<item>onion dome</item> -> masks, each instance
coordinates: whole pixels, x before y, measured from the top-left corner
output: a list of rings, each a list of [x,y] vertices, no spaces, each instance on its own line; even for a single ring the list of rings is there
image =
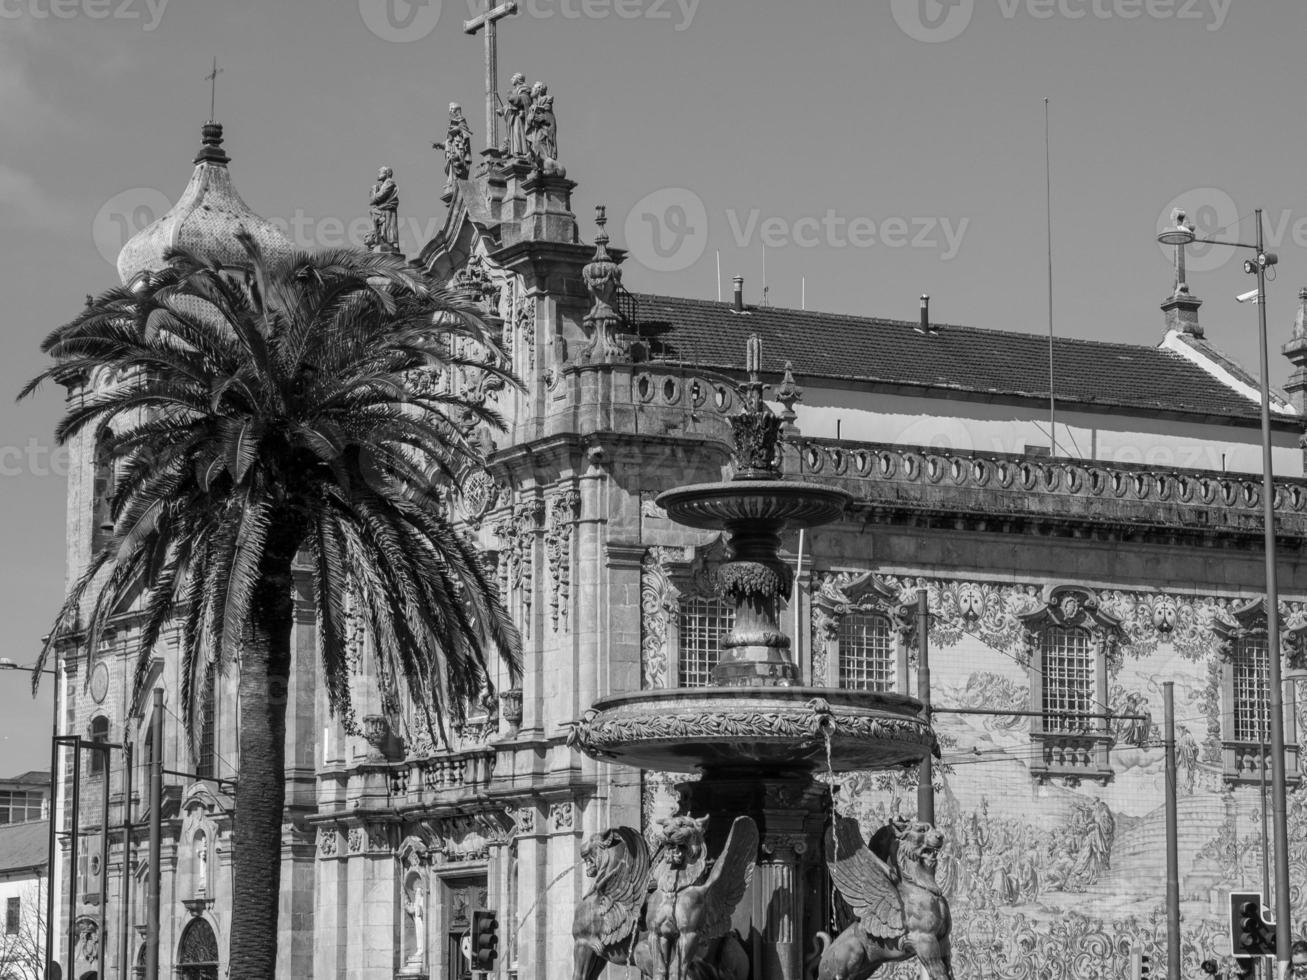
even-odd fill
[[[194,160],[196,166],[189,183],[176,204],[159,219],[133,236],[118,254],[117,266],[121,281],[126,285],[142,272],[159,270],[165,266],[164,256],[170,249],[180,248],[225,267],[243,266],[249,261],[235,234],[243,228],[256,241],[269,260],[285,257],[292,252],[292,244],[277,227],[251,210],[236,191],[227,166],[230,159],[222,147],[223,131],[221,124],[209,121],[202,128],[202,146]]]

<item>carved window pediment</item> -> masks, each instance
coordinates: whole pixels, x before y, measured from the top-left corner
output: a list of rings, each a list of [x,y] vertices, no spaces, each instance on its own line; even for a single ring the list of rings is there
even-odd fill
[[[1230,662],[1235,653],[1238,640],[1251,636],[1266,636],[1268,623],[1266,599],[1263,595],[1253,599],[1219,607],[1211,620],[1210,628],[1216,638],[1217,648],[1223,661]],[[1299,603],[1285,603],[1281,602],[1279,620],[1281,653],[1286,666],[1294,668],[1307,667],[1307,613]]]
[[[1103,609],[1094,590],[1082,586],[1065,584],[1045,587],[1040,606],[1029,612],[1018,614],[1024,634],[1023,652],[1027,666],[1031,663],[1045,634],[1050,628],[1084,630],[1091,636],[1097,653],[1105,658],[1109,671],[1115,673],[1121,665],[1121,645],[1129,641],[1120,620]]]
[[[912,606],[903,602],[899,592],[881,576],[871,571],[849,571],[845,572],[830,572],[815,578],[812,602],[814,629],[822,640],[833,641],[838,635],[840,617],[856,612],[870,613],[884,616],[897,629],[905,635],[910,634],[914,623]]]

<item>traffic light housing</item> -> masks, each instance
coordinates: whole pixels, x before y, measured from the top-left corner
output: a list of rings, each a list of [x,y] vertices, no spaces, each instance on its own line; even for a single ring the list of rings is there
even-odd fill
[[[1237,957],[1250,957],[1274,955],[1276,948],[1275,926],[1264,919],[1262,897],[1260,892],[1236,892],[1230,894],[1231,910],[1231,940],[1232,954]]]
[[[1150,954],[1144,952],[1141,946],[1134,946],[1131,952],[1131,980],[1152,980]]]
[[[472,970],[487,973],[492,971],[497,958],[499,941],[498,932],[499,924],[494,910],[475,910],[472,915],[471,928]]]

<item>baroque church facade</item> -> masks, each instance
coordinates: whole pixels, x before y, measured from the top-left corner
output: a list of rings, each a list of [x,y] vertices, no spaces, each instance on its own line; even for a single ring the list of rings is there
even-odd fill
[[[432,380],[495,405],[509,428],[479,434],[490,462],[451,502],[494,563],[524,644],[521,679],[506,674],[447,744],[434,744],[406,706],[380,692],[360,624],[352,647],[357,719],[331,718],[319,676],[309,597],[300,595],[289,686],[279,976],[372,980],[468,976],[462,944],[474,909],[495,909],[500,926],[499,980],[570,973],[572,908],[586,887],[580,849],[586,836],[618,823],[645,829],[678,806],[677,777],[597,762],[569,748],[570,727],[604,694],[707,684],[733,613],[713,585],[722,541],[672,523],[654,500],[665,488],[722,478],[748,338],[760,337],[769,398],[785,419],[787,474],[843,488],[855,499],[840,522],[783,542],[798,574],[785,619],[805,684],[916,693],[918,652],[909,612],[927,592],[932,698],[942,758],[936,766],[936,818],[949,839],[936,873],[953,906],[955,967],[960,976],[1125,976],[1133,946],[1160,960],[1166,939],[1161,684],[1175,682],[1185,971],[1227,951],[1224,892],[1259,885],[1268,656],[1301,666],[1307,647],[1307,488],[1299,440],[1307,410],[1307,312],[1300,312],[1284,350],[1299,370],[1273,409],[1283,651],[1267,650],[1260,514],[1260,437],[1256,381],[1207,341],[1180,264],[1151,345],[1057,339],[1057,447],[1049,453],[1047,341],[1029,334],[791,310],[641,294],[622,284],[622,255],[602,225],[581,228],[565,171],[510,154],[451,170],[445,227],[411,260],[481,306],[524,388],[515,391],[468,367]],[[143,949],[148,852],[141,762],[149,720],[126,714],[136,624],[126,610],[89,679],[76,635],[59,649],[64,731],[136,747],[131,768],[117,752],[80,780],[80,841],[64,840],[61,862],[76,869],[73,897],[61,885],[56,938],[77,930],[79,960],[101,955],[105,977],[137,975]],[[237,773],[235,677],[216,677],[196,757],[179,728],[176,666],[163,644],[151,681],[165,696],[167,779],[163,807],[161,976],[224,976],[231,897],[231,782]],[[232,231],[242,225],[274,256],[290,246],[235,193],[219,126],[208,125],[191,182],[175,208],[124,248],[119,273],[127,283],[178,243],[236,265]],[[84,440],[69,475],[68,569],[75,578],[101,533],[111,475]],[[915,809],[914,773],[839,776],[834,806],[867,826]],[[1307,879],[1307,803],[1297,741],[1307,721],[1290,685],[1285,689],[1294,905]],[[128,853],[114,830],[101,867],[97,831],[105,792],[111,828],[121,824],[129,777],[137,798]],[[786,924],[756,922],[746,948]],[[73,400],[102,380],[87,377],[69,388]]]

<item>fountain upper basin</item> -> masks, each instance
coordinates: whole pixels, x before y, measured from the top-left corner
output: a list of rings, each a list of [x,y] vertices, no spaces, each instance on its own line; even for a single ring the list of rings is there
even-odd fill
[[[920,717],[921,702],[900,694],[806,687],[697,688],[650,690],[601,698],[574,727],[568,742],[591,756],[645,769],[685,772],[739,768],[785,771],[826,770],[828,759],[832,770],[884,769],[918,762],[936,746],[932,730]]]
[[[715,483],[685,486],[663,492],[655,500],[672,519],[683,525],[701,529],[720,529],[736,522],[779,522],[793,528],[815,527],[837,520],[852,498],[846,491],[818,484],[784,480],[734,480]]]

